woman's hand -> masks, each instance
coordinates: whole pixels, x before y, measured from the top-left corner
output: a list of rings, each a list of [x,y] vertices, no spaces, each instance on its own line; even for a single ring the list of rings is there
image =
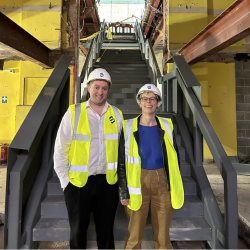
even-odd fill
[[[129,202],[129,199],[124,199],[120,201],[123,206],[128,206]]]

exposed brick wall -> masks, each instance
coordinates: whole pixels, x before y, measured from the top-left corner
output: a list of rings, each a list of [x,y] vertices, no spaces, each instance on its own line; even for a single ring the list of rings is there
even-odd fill
[[[59,60],[61,56],[62,55],[66,55],[73,56],[71,63],[73,65],[75,61],[75,49],[74,47],[70,47],[70,48],[58,50],[54,50],[50,52],[49,56],[50,64],[50,66],[51,64],[54,68],[56,64]]]
[[[237,124],[237,147],[238,157],[241,159],[246,159],[250,157],[250,62],[235,62],[236,78],[236,102]]]

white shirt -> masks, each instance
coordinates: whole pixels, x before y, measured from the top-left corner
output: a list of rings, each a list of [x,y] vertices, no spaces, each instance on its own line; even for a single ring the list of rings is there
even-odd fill
[[[106,174],[106,149],[104,133],[104,126],[103,126],[105,114],[108,108],[111,108],[107,101],[102,112],[101,116],[91,108],[88,100],[85,107],[87,111],[91,134],[91,138],[89,161],[89,176],[99,174]],[[57,133],[55,144],[54,153],[54,168],[59,178],[62,188],[64,188],[68,185],[69,181],[69,169],[68,162],[69,150],[72,142],[73,130],[71,120],[71,113],[69,108],[63,117]]]

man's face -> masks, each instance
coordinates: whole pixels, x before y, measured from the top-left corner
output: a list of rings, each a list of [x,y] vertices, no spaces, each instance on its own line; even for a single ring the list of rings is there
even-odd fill
[[[95,81],[89,84],[88,86],[88,90],[90,94],[90,101],[99,106],[102,106],[106,101],[109,91],[109,86],[107,82],[103,80],[95,80]]]

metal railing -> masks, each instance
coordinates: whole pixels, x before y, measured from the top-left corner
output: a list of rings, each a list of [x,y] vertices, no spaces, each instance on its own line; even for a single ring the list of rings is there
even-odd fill
[[[152,48],[151,41],[150,43],[149,39],[145,39],[140,23],[136,20],[135,27],[135,35],[137,40],[143,57],[146,61],[150,71],[150,75],[152,78],[153,82],[156,86],[161,83],[161,76],[162,76],[156,59],[155,54]]]
[[[116,34],[123,33],[134,33],[135,27],[134,28],[134,23],[130,22],[124,22],[120,24],[114,23],[109,23],[108,25],[110,28],[111,32]]]
[[[186,117],[186,122],[189,123],[188,119],[192,119],[189,132],[192,136],[192,142],[186,146],[189,153],[189,158],[197,183],[201,188],[201,195],[204,205],[204,215],[212,230],[212,239],[209,243],[212,248],[218,248],[237,249],[238,245],[238,209],[237,186],[237,175],[235,170],[217,136],[206,115],[202,108],[201,101],[201,86],[191,69],[185,60],[183,56],[173,56],[167,63],[173,63],[173,71],[161,77],[158,81],[163,83],[162,90],[162,96],[166,96],[163,100],[163,111],[175,114]],[[202,175],[203,145],[203,138],[204,138],[212,154],[218,168],[224,181],[224,222],[217,204],[214,204],[215,198],[211,190],[208,194],[209,185],[205,188],[201,180],[206,181]],[[179,129],[181,136],[184,132],[184,127]],[[193,147],[191,151],[190,147],[191,143]]]
[[[64,114],[68,108],[69,102],[70,71],[68,67],[71,61],[72,57],[68,56],[62,56],[42,90],[9,147],[7,173],[5,212],[4,244],[4,248],[13,249],[18,249],[22,247],[31,249],[37,247],[33,242],[33,229],[40,218],[41,214],[41,201],[45,198],[47,189],[47,181],[53,176],[53,161],[54,143],[59,125]]]
[[[98,59],[99,55],[102,45],[104,38],[105,40],[106,33],[105,31],[100,33],[99,32],[98,36],[93,39],[90,46],[84,65],[81,71],[80,75],[77,79],[77,96],[76,100],[78,104],[79,103],[83,94],[84,90],[85,87],[86,89],[86,85],[87,79],[90,73],[93,69],[93,66],[96,60]],[[101,23],[100,30],[104,29],[106,25],[105,20]]]

